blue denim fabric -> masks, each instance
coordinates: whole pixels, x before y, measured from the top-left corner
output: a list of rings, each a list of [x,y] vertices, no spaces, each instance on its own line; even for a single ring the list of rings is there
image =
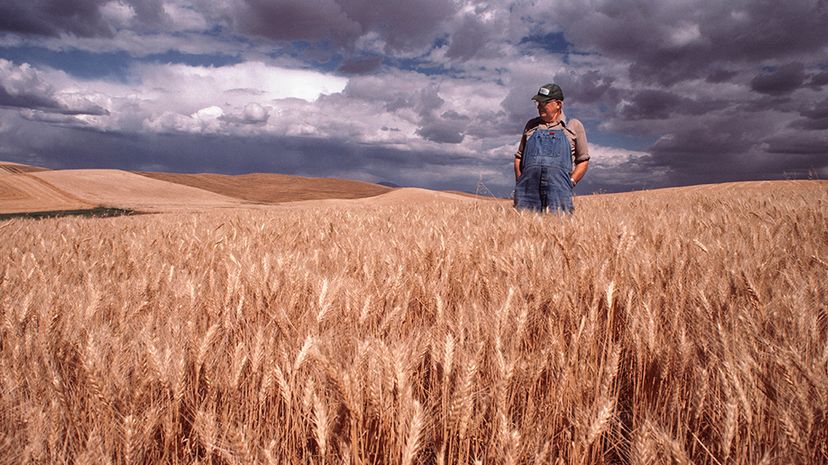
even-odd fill
[[[539,211],[551,210],[570,213],[574,211],[573,198],[573,187],[570,176],[572,171],[571,146],[562,129],[552,130],[538,128],[527,141],[523,152],[521,175],[517,181],[515,192],[515,208]]]

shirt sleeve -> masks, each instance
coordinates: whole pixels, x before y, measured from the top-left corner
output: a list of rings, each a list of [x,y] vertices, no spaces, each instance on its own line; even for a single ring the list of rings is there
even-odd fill
[[[525,132],[524,132],[520,140],[519,146],[515,154],[515,158],[518,159],[522,159],[522,157],[526,142],[526,136]]]
[[[574,119],[569,122],[568,128],[572,130],[575,135],[576,142],[575,147],[575,164],[589,160],[590,157],[587,138],[585,129],[582,123],[578,119]]]
[[[526,124],[523,130],[518,149],[515,154],[515,159],[521,159],[525,148],[526,140],[526,135],[535,120],[529,120]]]

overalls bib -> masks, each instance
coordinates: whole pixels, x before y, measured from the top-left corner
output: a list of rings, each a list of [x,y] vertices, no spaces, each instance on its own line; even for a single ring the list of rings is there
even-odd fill
[[[564,133],[564,129],[547,129],[537,128],[526,142],[523,154],[521,175],[517,182],[515,190],[515,207],[540,211],[548,209],[552,211],[562,211],[570,213],[574,211],[573,198],[573,187],[570,176],[572,171],[571,146],[568,139]]]

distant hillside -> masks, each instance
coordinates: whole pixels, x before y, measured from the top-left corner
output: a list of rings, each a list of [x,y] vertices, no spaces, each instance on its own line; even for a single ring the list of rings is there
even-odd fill
[[[158,180],[127,171],[106,169],[89,169],[85,170],[53,170],[25,175],[38,178],[55,187],[93,205],[149,211],[188,209],[194,208],[198,209],[218,207],[235,207],[244,203],[238,199],[180,184]]]
[[[237,175],[207,174],[181,174],[161,172],[138,172],[138,174],[155,179],[184,185],[251,202],[266,203],[290,202],[304,200],[335,199],[355,199],[375,196],[391,191],[388,187],[370,183],[350,180],[326,178],[315,178],[278,174],[260,173]]]
[[[12,163],[0,162],[0,214],[27,212],[73,210],[80,210],[95,206],[35,176],[35,173],[45,172],[49,170]]]
[[[45,168],[15,163],[12,162],[0,161],[0,173],[10,173],[14,174],[47,171],[47,169]]]

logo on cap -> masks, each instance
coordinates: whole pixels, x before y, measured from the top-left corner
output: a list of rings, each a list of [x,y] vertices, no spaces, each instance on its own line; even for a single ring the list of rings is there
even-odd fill
[[[538,94],[542,95],[547,96],[550,94],[550,90],[544,87],[542,87],[538,90]]]

